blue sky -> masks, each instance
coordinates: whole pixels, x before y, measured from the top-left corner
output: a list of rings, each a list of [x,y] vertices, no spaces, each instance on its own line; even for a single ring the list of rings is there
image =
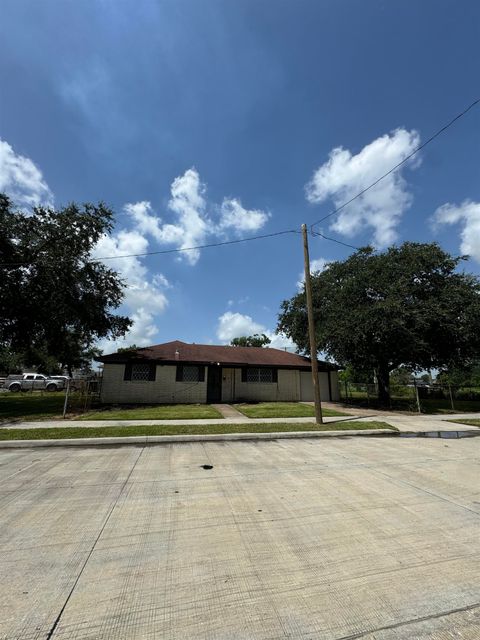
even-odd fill
[[[96,257],[183,247],[291,229],[315,221],[378,177],[480,95],[479,76],[480,5],[477,1],[414,0],[94,0],[2,0],[0,31],[0,186],[24,208],[36,203],[106,201],[118,215],[115,232],[95,249]],[[110,261],[129,281],[124,309],[136,322],[126,342],[142,345],[174,340],[222,343],[239,334],[274,331],[280,302],[295,293],[302,268],[301,237],[290,235],[198,252]],[[466,269],[480,273],[480,107],[476,107],[412,161],[322,227],[324,233],[359,247],[369,242],[380,248],[405,240],[438,241],[452,253],[470,253]],[[349,256],[349,248],[311,237],[311,256],[316,266]],[[287,347],[289,342],[277,337],[274,345]]]

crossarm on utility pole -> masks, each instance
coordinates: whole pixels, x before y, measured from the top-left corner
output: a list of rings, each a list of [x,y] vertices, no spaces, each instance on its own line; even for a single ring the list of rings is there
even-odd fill
[[[302,230],[304,254],[305,290],[307,307],[310,350],[312,378],[314,397],[316,424],[323,424],[321,401],[318,373],[317,348],[315,334],[315,328],[313,311],[312,292],[310,273],[310,266],[308,242],[307,229],[306,225],[302,223]]]

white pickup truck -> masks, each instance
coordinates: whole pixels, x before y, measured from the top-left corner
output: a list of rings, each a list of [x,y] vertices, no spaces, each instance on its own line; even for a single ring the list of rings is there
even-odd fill
[[[36,390],[45,390],[50,392],[62,390],[64,387],[64,382],[61,380],[55,380],[41,374],[31,373],[27,373],[20,375],[11,375],[7,377],[4,383],[3,388],[13,392]]]

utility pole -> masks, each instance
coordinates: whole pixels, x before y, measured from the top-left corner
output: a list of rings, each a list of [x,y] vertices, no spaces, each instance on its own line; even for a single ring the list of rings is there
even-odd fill
[[[313,312],[312,292],[310,274],[310,266],[308,242],[307,228],[305,224],[302,224],[302,230],[304,253],[305,286],[307,307],[311,362],[312,380],[313,384],[316,424],[323,424],[320,391],[318,373],[317,348],[315,334],[315,328]]]

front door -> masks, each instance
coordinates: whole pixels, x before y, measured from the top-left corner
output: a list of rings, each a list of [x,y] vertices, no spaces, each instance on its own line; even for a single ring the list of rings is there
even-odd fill
[[[217,403],[221,402],[222,396],[222,368],[217,365],[209,365],[208,368],[207,391],[207,403]]]

